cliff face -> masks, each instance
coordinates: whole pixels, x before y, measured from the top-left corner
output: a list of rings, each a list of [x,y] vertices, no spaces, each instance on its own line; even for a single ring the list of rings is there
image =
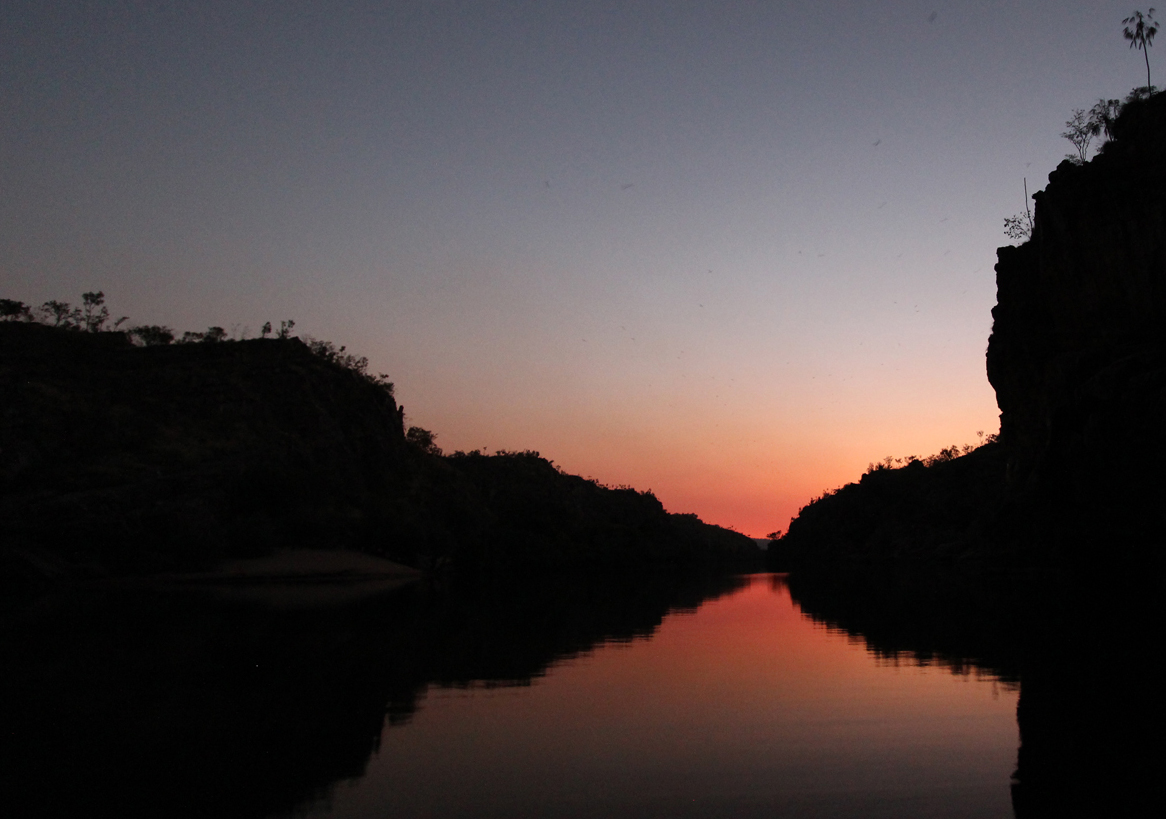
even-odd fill
[[[1160,533],[1166,504],[1161,466],[1166,447],[1162,426],[1166,402],[1166,95],[1127,105],[1102,153],[1083,166],[1064,161],[1050,176],[1046,190],[1036,195],[1035,230],[1027,244],[998,250],[998,298],[986,366],[1001,412],[1001,442],[1007,454],[1008,493],[1012,503],[1004,519],[1010,525],[1023,520],[1032,527],[1026,534],[1056,551],[1055,540],[1079,541],[1104,535],[1132,537],[1143,541]]]
[[[167,568],[255,552],[280,544],[330,545],[363,534],[405,470],[409,455],[399,410],[390,394],[349,371],[318,358],[296,339],[136,348],[121,333],[85,334],[31,324],[0,323],[0,506],[8,539],[52,547],[56,552],[112,566],[122,562]]]
[[[987,373],[1002,413],[999,443],[926,470],[920,464],[875,472],[805,507],[769,557],[774,568],[855,560],[977,560],[1017,565],[1130,565],[1136,570],[1157,563],[1166,526],[1166,233],[1166,93],[1126,105],[1101,153],[1083,166],[1065,161],[1050,175],[1046,190],[1037,194],[1033,237],[1023,245],[998,249],[998,301],[987,352]]]

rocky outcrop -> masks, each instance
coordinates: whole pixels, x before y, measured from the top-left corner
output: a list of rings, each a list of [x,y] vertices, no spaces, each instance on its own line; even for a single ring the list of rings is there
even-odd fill
[[[390,502],[411,460],[397,405],[390,393],[351,371],[321,359],[295,338],[136,348],[120,333],[89,334],[9,321],[0,325],[0,506],[8,542],[43,546],[69,561],[163,569],[203,567],[221,557],[253,555],[275,545],[332,546],[366,535]]]
[[[1089,540],[1114,537],[1143,542],[1159,539],[1166,516],[1166,482],[1161,471],[1166,444],[1161,421],[1166,415],[1166,95],[1128,104],[1116,124],[1114,137],[1091,162],[1080,165],[1065,161],[1050,175],[1047,189],[1037,195],[1033,237],[1022,246],[1000,248],[997,268],[998,298],[986,367],[1001,411],[1000,440],[1007,454],[1009,508],[1002,514],[1000,532],[1019,532],[1047,558],[1087,549]]]

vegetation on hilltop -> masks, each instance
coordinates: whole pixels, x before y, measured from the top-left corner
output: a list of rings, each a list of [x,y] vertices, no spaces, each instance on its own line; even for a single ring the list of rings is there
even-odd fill
[[[1071,118],[1066,121],[1066,131],[1060,135],[1073,145],[1074,152],[1064,156],[1067,161],[1080,165],[1088,161],[1088,151],[1096,138],[1106,143],[1114,137],[1115,125],[1126,106],[1147,100],[1159,91],[1151,84],[1149,50],[1159,29],[1158,21],[1154,19],[1155,8],[1151,8],[1145,13],[1136,10],[1128,17],[1123,19],[1123,38],[1130,43],[1130,48],[1142,51],[1146,66],[1146,85],[1133,88],[1123,100],[1102,98],[1088,110],[1074,109]],[[1027,180],[1025,180],[1025,214],[1004,218],[1005,234],[1012,240],[1027,241],[1032,237],[1035,227],[1033,215],[1028,203]],[[1105,146],[1098,144],[1098,150]]]
[[[1153,17],[1155,9],[1151,8],[1145,15],[1140,11],[1135,11],[1130,17],[1123,19],[1123,37],[1130,42],[1130,48],[1141,50],[1145,59],[1147,76],[1147,80],[1145,88],[1147,92],[1152,92],[1153,88],[1151,81],[1148,54],[1154,38],[1159,29],[1158,23]]]
[[[960,561],[975,556],[978,531],[1004,495],[1004,456],[994,435],[985,442],[977,447],[949,447],[928,458],[886,459],[870,466],[858,481],[827,492],[802,508],[784,535],[772,541],[766,560],[775,571],[835,562],[897,560]]]
[[[1140,103],[1156,93],[1156,89],[1149,85],[1132,89],[1123,100],[1101,98],[1089,109],[1074,109],[1071,118],[1065,122],[1066,130],[1060,136],[1070,142],[1075,151],[1065,155],[1064,159],[1072,164],[1081,165],[1088,161],[1091,146],[1100,153],[1114,137],[1118,121],[1126,107]],[[1025,178],[1024,182],[1025,200],[1025,213],[1004,218],[1005,234],[1011,239],[1022,242],[1029,240],[1032,236],[1035,228],[1034,216],[1029,204],[1030,199]],[[1154,36],[1151,30],[1150,39]]]

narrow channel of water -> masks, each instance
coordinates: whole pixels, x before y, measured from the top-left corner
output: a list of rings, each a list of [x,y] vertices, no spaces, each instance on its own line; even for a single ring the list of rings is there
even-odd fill
[[[172,587],[71,589],[0,608],[0,817],[120,816],[359,819],[366,817],[613,816],[986,817],[1137,816],[1156,792],[1162,754],[1151,738],[1164,710],[1156,666],[1147,661],[1162,623],[1160,580],[1016,573],[860,571],[734,577],[645,574],[637,577],[445,578],[384,593],[327,600],[317,593],[221,594]]]
[[[654,632],[603,642],[582,654],[552,663],[543,674],[517,684],[466,680],[428,686],[407,723],[386,727],[377,750],[361,774],[341,783],[307,812],[312,816],[348,819],[377,816],[630,816],[1011,817],[1010,780],[1017,758],[1016,686],[976,669],[871,651],[863,640],[809,618],[791,598],[783,576],[758,576],[693,610],[669,613]]]

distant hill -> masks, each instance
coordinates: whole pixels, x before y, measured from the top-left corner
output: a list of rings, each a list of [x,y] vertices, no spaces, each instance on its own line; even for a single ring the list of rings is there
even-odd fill
[[[958,562],[979,557],[984,547],[984,528],[1004,497],[1005,458],[1001,445],[992,441],[965,455],[928,462],[916,460],[900,468],[880,466],[864,474],[858,482],[845,485],[806,506],[792,522],[787,533],[768,550],[767,559],[774,570],[785,570],[810,563],[850,563],[875,560]]]

